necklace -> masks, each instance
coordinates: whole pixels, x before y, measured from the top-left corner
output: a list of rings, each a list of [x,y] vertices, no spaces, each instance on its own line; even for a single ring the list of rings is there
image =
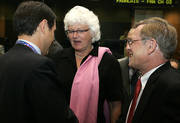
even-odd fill
[[[84,57],[85,56],[81,56],[75,53],[75,56],[78,58],[83,59]]]
[[[87,55],[80,55],[75,52],[75,56],[80,59],[82,59]],[[92,45],[90,52],[94,47]],[[89,53],[88,52],[88,54],[89,54]]]

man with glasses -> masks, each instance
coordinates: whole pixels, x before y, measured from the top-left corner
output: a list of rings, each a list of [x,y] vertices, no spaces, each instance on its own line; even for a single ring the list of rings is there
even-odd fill
[[[126,118],[126,123],[153,123],[157,122],[166,123],[175,123],[180,122],[180,111],[179,113],[180,107],[180,73],[176,70],[172,68],[169,61],[173,54],[176,48],[177,44],[177,36],[176,29],[172,26],[165,20],[157,17],[147,19],[143,20],[134,25],[128,34],[127,39],[127,43],[126,50],[128,51],[129,61],[129,66],[134,68],[138,70],[141,74],[141,76],[135,90],[135,94],[130,104]]]

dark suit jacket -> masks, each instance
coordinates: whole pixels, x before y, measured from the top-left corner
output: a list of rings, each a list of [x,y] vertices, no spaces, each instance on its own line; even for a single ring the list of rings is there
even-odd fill
[[[129,74],[129,69],[128,65],[129,61],[128,63],[128,57],[123,57],[125,58],[118,59],[118,61],[120,65],[123,82],[123,85],[125,90],[128,95],[129,97],[130,95],[130,81],[129,77],[130,79]]]
[[[68,119],[67,118],[70,111],[67,107],[64,96],[61,86],[56,78],[56,73],[52,61],[47,58],[47,57],[36,54],[27,47],[22,45],[17,44],[4,55],[0,57],[0,123],[9,123],[13,122],[24,123],[68,123],[72,120],[74,122],[75,119]]]
[[[123,57],[125,58],[118,59],[118,61],[120,65],[123,83],[123,88],[124,98],[122,102],[122,110],[121,117],[120,115],[118,122],[116,123],[122,123],[124,122],[126,118],[126,114],[128,110],[128,108],[130,101],[130,97],[131,99],[130,94],[130,88],[131,90],[130,85],[131,87],[130,82],[129,71],[128,62],[129,64],[128,57]]]
[[[155,71],[150,77],[148,80],[143,92],[136,110],[133,118],[132,123],[180,123],[180,73],[176,70],[171,67],[169,62],[168,62],[162,66]]]

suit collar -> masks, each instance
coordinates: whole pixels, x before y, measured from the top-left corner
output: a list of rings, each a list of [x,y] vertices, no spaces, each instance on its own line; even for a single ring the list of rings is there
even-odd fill
[[[28,47],[34,52],[41,55],[41,51],[38,46],[37,46],[33,43],[29,41],[22,39],[18,39],[16,42],[16,44],[20,44]]]
[[[15,44],[13,48],[12,49],[14,49],[15,48],[16,50],[16,48],[21,49],[32,52],[33,53],[34,53],[32,49],[24,45],[19,44]]]

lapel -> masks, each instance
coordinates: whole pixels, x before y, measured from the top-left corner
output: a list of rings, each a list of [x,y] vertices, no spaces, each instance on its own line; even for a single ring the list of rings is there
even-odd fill
[[[152,74],[149,78],[143,92],[138,105],[133,118],[133,122],[139,122],[139,120],[142,116],[144,112],[144,109],[148,106],[146,106],[147,104],[150,100],[150,98],[149,98],[153,91],[156,86],[156,85],[158,82],[157,80],[159,76],[160,76],[162,72],[166,71],[170,66],[170,62],[168,62],[166,63],[160,67],[153,73]]]

